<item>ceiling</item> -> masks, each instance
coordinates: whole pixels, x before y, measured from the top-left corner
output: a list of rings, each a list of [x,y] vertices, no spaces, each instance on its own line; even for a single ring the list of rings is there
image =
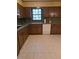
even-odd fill
[[[24,2],[60,2],[62,0],[21,0]]]

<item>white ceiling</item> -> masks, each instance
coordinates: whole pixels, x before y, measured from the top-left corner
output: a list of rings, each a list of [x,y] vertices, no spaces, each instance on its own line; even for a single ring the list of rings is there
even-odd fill
[[[21,0],[24,2],[60,2],[62,0]]]

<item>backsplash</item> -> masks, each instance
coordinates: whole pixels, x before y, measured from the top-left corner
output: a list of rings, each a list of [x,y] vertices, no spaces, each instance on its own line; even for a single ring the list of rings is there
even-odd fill
[[[17,25],[23,25],[28,23],[32,20],[29,18],[18,18],[17,21]]]
[[[50,20],[52,24],[60,24],[61,22],[61,17],[55,17],[51,18],[47,17],[44,19],[46,19],[46,23],[49,23]],[[28,18],[18,18],[17,21],[17,25],[22,25],[30,23],[31,21],[34,22],[30,19],[32,18],[26,17]],[[42,22],[40,21],[33,21],[36,22]]]
[[[58,24],[56,23],[61,23],[61,17],[54,17],[52,18],[48,17],[43,18],[46,19],[46,23],[50,23],[51,20],[51,23]]]
[[[61,23],[61,17],[55,17],[51,19],[51,22],[54,23]]]

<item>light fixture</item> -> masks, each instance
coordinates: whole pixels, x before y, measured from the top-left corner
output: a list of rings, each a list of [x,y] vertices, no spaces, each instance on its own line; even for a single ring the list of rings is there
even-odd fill
[[[39,9],[40,7],[39,6],[35,7]]]
[[[52,17],[55,15],[52,11],[50,14],[51,18]]]

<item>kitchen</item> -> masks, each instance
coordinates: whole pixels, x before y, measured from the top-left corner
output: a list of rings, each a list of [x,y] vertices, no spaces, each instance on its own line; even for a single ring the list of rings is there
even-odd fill
[[[60,44],[61,38],[60,39],[61,33],[61,6],[60,2],[62,1],[59,0],[17,0],[17,51],[18,59],[25,59],[27,56],[25,52],[24,54],[24,50],[27,51],[25,50],[29,51],[24,47],[27,47],[27,45],[30,47],[30,43],[29,44],[29,46],[27,43],[30,42],[30,41],[28,40],[31,40],[31,42],[32,45],[32,40],[36,39],[41,40],[38,38],[45,39],[47,39],[45,44],[49,44],[50,42],[49,41],[51,39],[53,39],[53,43],[53,44],[55,48],[52,48],[50,47],[52,47],[51,44],[50,44],[49,48],[51,49],[55,49],[53,50],[57,52],[55,53],[56,55],[52,57],[52,56],[47,59],[52,59],[52,58],[56,59],[60,59],[60,49],[61,45],[60,47],[61,42]],[[33,58],[39,59],[39,57],[38,53],[36,53],[37,55],[34,55],[32,52],[35,52],[33,51],[30,53],[30,51],[28,52],[29,54],[30,57],[26,58],[29,59],[35,59]],[[38,51],[40,48],[38,46],[40,46],[41,43],[42,42],[45,42],[42,40],[41,42],[39,41],[35,40],[40,44],[36,46],[34,45],[36,48],[38,47],[39,49],[37,49]],[[42,56],[41,59],[43,58],[43,59],[45,58],[46,59],[46,57],[44,57],[44,53],[43,55],[40,56]],[[57,39],[57,41],[54,40],[55,39]],[[49,43],[47,43],[48,40]],[[29,49],[32,50],[32,48]],[[50,55],[51,54],[47,55],[50,56]],[[35,42],[33,43],[34,44],[35,44]],[[32,47],[34,48],[33,45]],[[37,56],[38,56],[38,57],[34,57]],[[32,56],[33,54],[34,56]],[[43,43],[42,44],[43,46]],[[22,57],[23,56],[25,57]],[[32,53],[32,55],[31,54]]]

